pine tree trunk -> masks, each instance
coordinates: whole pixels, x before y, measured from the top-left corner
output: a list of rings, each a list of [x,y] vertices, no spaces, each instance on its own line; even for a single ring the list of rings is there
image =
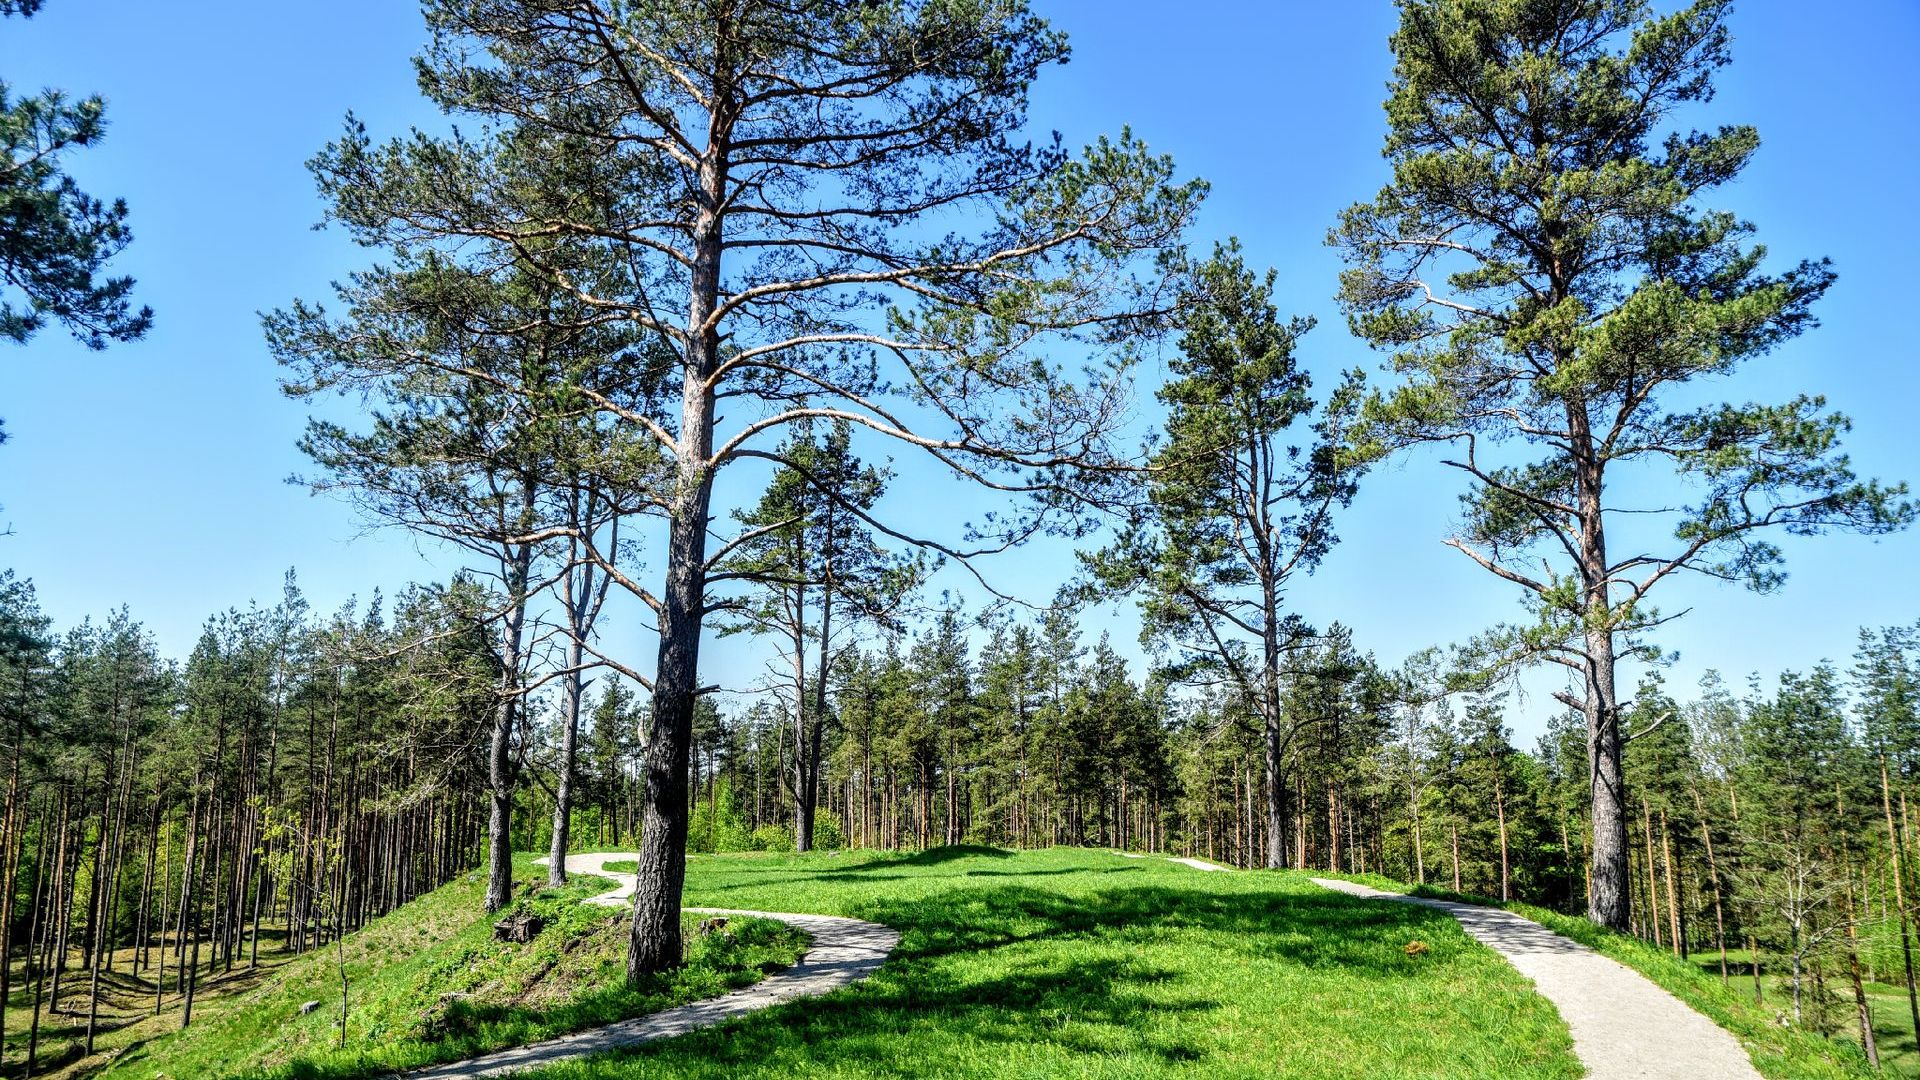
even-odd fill
[[[1889,860],[1896,907],[1898,913],[1906,989],[1910,1008],[1910,1017],[1916,1041],[1920,1043],[1920,994],[1917,990],[1908,908],[1904,896],[1904,844],[1902,835],[1895,827],[1892,807],[1889,775],[1886,760],[1882,755],[1880,767],[1884,817],[1889,836]]]
[[[1462,886],[1460,868],[1460,858],[1458,828],[1457,823],[1450,823],[1451,848],[1452,890],[1457,894],[1462,892]]]
[[[1715,915],[1715,941],[1719,956],[1719,966],[1724,986],[1729,981],[1725,939],[1725,927],[1720,880],[1712,842],[1710,825],[1701,796],[1696,789],[1692,793],[1701,822],[1702,834],[1709,866],[1709,880],[1711,884]]]
[[[505,586],[508,592],[508,606],[502,617],[498,661],[501,667],[488,753],[489,820],[488,825],[488,873],[484,907],[489,914],[501,911],[510,903],[512,888],[511,822],[514,781],[511,758],[511,745],[521,705],[519,690],[524,621],[532,552],[531,545],[519,545],[506,563]]]
[[[1856,1010],[1860,1039],[1871,1069],[1877,1073],[1880,1068],[1880,1058],[1872,1022],[1871,1008],[1864,989],[1857,944],[1853,887],[1850,878],[1846,893],[1846,924],[1845,935],[1850,979]]]
[[[1587,633],[1587,683],[1585,704],[1588,758],[1590,765],[1592,817],[1592,852],[1590,864],[1589,917],[1600,925],[1617,930],[1626,930],[1631,915],[1630,864],[1622,744],[1615,691],[1612,632],[1600,628]]]
[[[1504,785],[1496,779],[1495,794],[1499,845],[1500,853],[1500,898],[1503,903],[1510,901],[1510,869],[1508,835],[1506,817],[1504,810]]]
[[[566,663],[568,671],[562,678],[562,743],[558,772],[549,856],[548,881],[553,886],[563,885],[567,882],[566,858],[570,845],[570,821],[573,802],[573,781],[576,770],[579,720],[582,704],[583,680],[580,668],[584,661],[584,644],[576,637],[568,643]]]
[[[1643,834],[1647,876],[1647,924],[1652,940],[1656,947],[1663,947],[1658,890],[1658,878],[1655,865],[1655,851],[1651,826],[1650,806],[1643,796]]]
[[[682,467],[683,503],[671,522],[668,582],[660,626],[660,652],[646,758],[646,786],[635,905],[627,967],[630,979],[678,967],[682,957],[679,917],[685,874],[685,850],[688,832],[688,777],[691,760],[691,728],[696,699],[700,622],[704,600],[706,522],[712,484],[705,470]],[[711,451],[711,397],[706,396],[705,437],[694,440],[701,458]],[[695,396],[695,372],[690,368],[688,396]]]
[[[1676,955],[1684,959],[1688,956],[1688,949],[1682,935],[1681,918],[1678,897],[1678,890],[1673,861],[1671,841],[1666,811],[1664,806],[1660,815],[1661,833],[1661,842],[1666,883],[1667,909],[1673,950]]]

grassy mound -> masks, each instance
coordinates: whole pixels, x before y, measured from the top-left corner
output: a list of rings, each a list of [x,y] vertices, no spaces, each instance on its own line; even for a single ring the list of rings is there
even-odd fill
[[[1464,1078],[1570,1078],[1582,1075],[1563,1022],[1524,979],[1442,913],[1416,907],[1371,903],[1323,890],[1292,873],[1204,873],[1166,862],[1069,849],[1016,854],[990,849],[940,849],[913,855],[838,854],[702,856],[690,859],[687,904],[846,915],[887,923],[903,931],[900,948],[872,978],[831,996],[743,1017],[722,1028],[528,1075],[558,1080],[911,1077]]]
[[[1777,1011],[1756,1003],[1746,985],[1724,985],[1717,974],[1704,971],[1698,959],[1684,960],[1639,938],[1605,929],[1586,919],[1519,902],[1504,903],[1485,897],[1458,894],[1430,886],[1411,885],[1374,875],[1320,874],[1355,881],[1388,891],[1502,908],[1525,917],[1634,969],[1738,1037],[1761,1074],[1777,1080],[1864,1080],[1878,1075],[1868,1068],[1864,1053],[1855,1040],[1825,1037],[1814,1031],[1784,1025]]]
[[[516,865],[516,909],[543,917],[546,927],[528,944],[506,944],[492,940],[492,917],[479,914],[484,883],[474,874],[421,898],[348,937],[344,944],[348,999],[345,1047],[340,1047],[340,956],[332,946],[289,962],[255,989],[196,1010],[193,1026],[122,1053],[101,1076],[115,1080],[246,1078],[252,1080],[348,1080],[459,1059],[721,994],[794,962],[806,946],[803,933],[769,920],[734,920],[727,935],[689,936],[689,963],[678,972],[630,985],[623,978],[629,924],[621,910],[579,902],[611,886],[601,878],[579,878],[562,890],[544,888],[544,870],[523,861]],[[320,1002],[303,1016],[303,1003]]]

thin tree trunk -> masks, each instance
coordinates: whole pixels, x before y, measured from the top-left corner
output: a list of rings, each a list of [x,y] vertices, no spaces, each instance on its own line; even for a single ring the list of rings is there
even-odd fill
[[[1676,955],[1684,959],[1688,954],[1687,945],[1683,939],[1670,835],[1666,811],[1663,807],[1660,817],[1663,860],[1666,882],[1667,910],[1673,950]]]
[[[1503,903],[1510,901],[1510,869],[1508,835],[1506,817],[1504,810],[1504,784],[1496,778],[1495,795],[1500,855],[1500,898]]]
[[[1457,823],[1450,823],[1451,848],[1452,890],[1457,894],[1462,892],[1462,886],[1460,868],[1460,859],[1458,829]]]
[[[1887,762],[1883,754],[1880,764],[1884,816],[1889,835],[1889,853],[1896,908],[1898,912],[1906,989],[1910,1008],[1910,1018],[1916,1041],[1920,1043],[1920,993],[1916,989],[1916,979],[1908,910],[1904,895],[1904,841],[1900,831],[1896,829],[1893,815]]]
[[[1846,936],[1849,974],[1856,1010],[1860,1039],[1871,1069],[1876,1072],[1880,1070],[1880,1058],[1872,1022],[1871,1010],[1864,988],[1857,944],[1854,895],[1850,872],[1846,889]]]
[[[521,544],[506,563],[507,608],[502,619],[498,660],[501,669],[488,755],[489,820],[488,825],[488,877],[484,903],[487,913],[503,910],[511,900],[512,874],[511,821],[514,784],[511,756],[511,744],[521,704],[519,689],[523,633],[532,550],[531,545]],[[522,497],[530,502],[533,495],[529,487]]]
[[[1729,982],[1725,938],[1725,928],[1720,881],[1711,836],[1711,829],[1703,800],[1696,789],[1691,792],[1701,821],[1702,834],[1709,866],[1709,880],[1711,885],[1715,916],[1715,941],[1719,956],[1719,964],[1723,985]]]
[[[549,851],[548,880],[550,885],[559,886],[567,882],[566,859],[570,845],[570,820],[573,801],[573,780],[576,769],[578,732],[583,690],[583,681],[580,668],[584,660],[584,646],[577,636],[568,642],[566,663],[569,670],[562,678],[562,740]]]
[[[1658,878],[1655,865],[1655,851],[1652,832],[1650,806],[1643,796],[1643,828],[1647,875],[1647,923],[1653,943],[1658,947],[1663,946],[1658,895]]]

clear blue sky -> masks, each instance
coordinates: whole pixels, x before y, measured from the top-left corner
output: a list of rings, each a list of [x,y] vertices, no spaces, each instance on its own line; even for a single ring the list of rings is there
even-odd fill
[[[51,0],[38,18],[0,22],[0,73],[21,92],[49,86],[106,95],[112,124],[107,142],[72,159],[86,189],[127,198],[137,239],[117,267],[135,275],[158,320],[148,340],[91,355],[54,331],[0,353],[0,411],[13,438],[0,452],[0,518],[15,534],[0,540],[0,562],[37,581],[44,607],[64,625],[126,603],[172,655],[184,655],[210,612],[276,596],[282,571],[296,566],[315,608],[445,572],[401,534],[367,534],[346,508],[283,483],[303,463],[294,448],[307,408],[280,397],[255,313],[324,293],[327,283],[369,259],[337,232],[313,232],[320,209],[302,162],[337,132],[350,107],[379,135],[438,121],[416,96],[407,59],[424,37],[415,9],[397,0],[154,3],[129,0]],[[1283,305],[1321,319],[1304,350],[1318,371],[1378,363],[1347,331],[1331,298],[1339,263],[1321,241],[1337,210],[1378,187],[1391,4],[1276,4],[1198,0],[1177,4],[1034,0],[1075,42],[1075,60],[1042,80],[1034,118],[1078,143],[1126,124],[1214,187],[1197,243],[1237,233],[1253,260],[1279,267]],[[1814,9],[1789,0],[1752,0],[1735,10],[1736,60],[1706,121],[1757,124],[1765,146],[1746,177],[1720,201],[1753,221],[1780,259],[1831,255],[1841,278],[1819,311],[1825,326],[1755,365],[1725,390],[1739,400],[1821,392],[1856,421],[1850,450],[1865,474],[1920,479],[1913,407],[1920,385],[1910,330],[1912,305],[1905,209],[1920,169],[1920,127],[1911,110],[1911,57],[1920,46],[1920,7],[1907,0],[1858,0]],[[1412,457],[1374,473],[1341,528],[1345,542],[1294,599],[1311,620],[1348,622],[1360,645],[1391,661],[1427,644],[1456,640],[1515,613],[1512,594],[1442,545],[1459,487],[1430,457]],[[1683,691],[1708,666],[1738,678],[1850,655],[1855,628],[1920,618],[1920,535],[1873,541],[1850,537],[1787,542],[1792,576],[1783,592],[1765,598],[1702,582],[1669,588],[1662,609],[1694,608],[1663,640],[1683,656],[1672,677]],[[1073,570],[1068,550],[1046,546],[996,568],[1002,587],[1044,598]],[[710,653],[710,677],[739,685],[759,668],[747,645],[732,638]],[[907,517],[984,504],[943,491],[919,504],[897,495],[893,507]],[[610,632],[643,669],[652,659],[630,611]],[[1130,649],[1135,626],[1123,611],[1088,618]],[[1529,739],[1552,705],[1538,694],[1513,723]]]

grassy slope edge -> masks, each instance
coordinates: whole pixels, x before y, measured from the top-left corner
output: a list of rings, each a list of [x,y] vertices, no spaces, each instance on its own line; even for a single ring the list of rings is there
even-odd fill
[[[253,990],[196,1009],[194,1025],[126,1050],[100,1074],[101,1080],[246,1078],[250,1080],[353,1080],[467,1057],[719,995],[793,963],[806,946],[806,935],[782,923],[757,919],[732,921],[725,936],[690,937],[689,964],[669,975],[632,985],[622,979],[628,925],[619,910],[579,902],[611,886],[603,879],[578,877],[562,890],[544,888],[545,870],[516,858],[516,908],[543,916],[547,925],[533,941],[519,946],[492,941],[492,916],[481,915],[482,884],[478,875],[466,875],[374,922],[344,941],[350,994],[346,1049],[338,1047],[339,959],[332,946],[288,962]],[[304,1016],[299,1008],[311,1000],[321,1004]]]
[[[1723,984],[1693,964],[1636,937],[1604,929],[1589,920],[1521,902],[1507,902],[1420,885],[1412,885],[1379,876],[1316,872],[1315,876],[1338,878],[1404,894],[1502,908],[1527,918],[1635,970],[1739,1038],[1759,1072],[1774,1080],[1867,1080],[1878,1075],[1868,1068],[1863,1051],[1856,1042],[1823,1036],[1813,1031],[1782,1025],[1775,1011],[1753,1001],[1746,993]]]

